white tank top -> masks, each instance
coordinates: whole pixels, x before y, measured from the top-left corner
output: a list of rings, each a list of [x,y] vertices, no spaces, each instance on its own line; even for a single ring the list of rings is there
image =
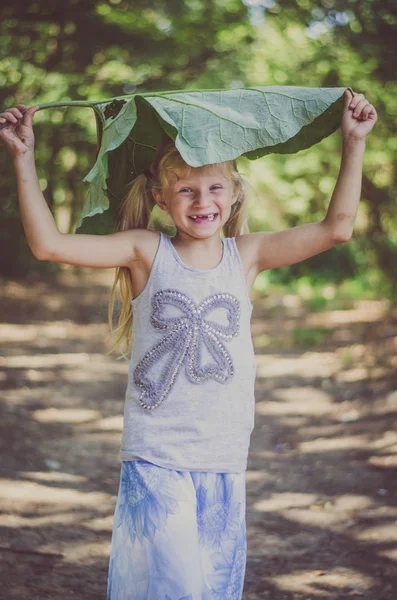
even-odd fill
[[[120,458],[124,460],[142,459],[167,468],[187,471],[240,472],[247,469],[247,459],[255,412],[254,388],[256,369],[250,326],[252,306],[248,293],[242,264],[235,238],[222,238],[223,246],[222,259],[215,268],[206,270],[190,267],[182,261],[169,236],[160,233],[159,244],[148,281],[143,291],[131,302],[133,311],[132,346],[124,413],[124,422]]]

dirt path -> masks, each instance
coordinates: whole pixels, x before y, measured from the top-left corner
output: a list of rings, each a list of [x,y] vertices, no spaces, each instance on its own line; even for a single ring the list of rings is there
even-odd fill
[[[396,600],[397,590],[397,390],[397,314],[385,316],[383,303],[362,303],[353,310],[308,314],[290,298],[268,298],[256,302],[252,325],[257,356],[256,417],[247,472],[247,510],[248,554],[244,600],[343,600],[354,597],[369,600]],[[110,537],[119,476],[118,455],[127,372],[126,363],[105,355],[107,334],[106,316],[109,273],[76,274],[72,268],[58,278],[33,278],[26,284],[8,283],[3,286],[1,339],[3,343],[0,375],[3,389],[1,402],[0,543],[0,583],[4,598],[23,600],[99,600],[105,598]],[[323,345],[295,348],[292,344],[296,328],[329,328]]]

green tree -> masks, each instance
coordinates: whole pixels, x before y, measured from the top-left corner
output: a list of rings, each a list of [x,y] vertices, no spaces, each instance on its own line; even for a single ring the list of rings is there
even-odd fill
[[[353,240],[347,245],[281,271],[287,277],[302,275],[308,270],[317,270],[318,275],[333,276],[338,279],[356,274],[368,265],[372,268],[374,284],[383,281],[386,285],[385,292],[397,300],[397,282],[395,265],[397,261],[397,160],[397,85],[395,76],[397,23],[397,5],[379,0],[363,0],[359,2],[292,0],[253,2],[245,1],[251,8],[251,19],[256,25],[256,39],[250,50],[254,58],[247,73],[247,84],[273,84],[321,86],[352,86],[354,91],[364,93],[377,110],[379,118],[375,128],[368,138],[364,162],[362,199]],[[258,171],[259,203],[255,207],[252,223],[253,228],[294,226],[301,221],[322,218],[336,179],[340,158],[340,136],[336,134],[324,140],[315,147],[290,157],[269,156],[261,167],[252,164],[253,169]]]

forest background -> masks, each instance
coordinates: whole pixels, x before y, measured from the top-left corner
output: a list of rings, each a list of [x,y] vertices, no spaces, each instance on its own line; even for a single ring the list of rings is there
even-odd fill
[[[397,7],[391,2],[376,0],[279,0],[173,0],[169,1],[77,0],[60,3],[38,0],[27,3],[19,1],[2,3],[0,29],[0,106],[4,108],[20,103],[28,105],[69,100],[99,100],[130,93],[174,89],[236,88],[254,85],[288,85],[322,87],[349,86],[365,95],[378,111],[379,121],[368,139],[364,161],[362,197],[352,240],[305,262],[262,274],[256,282],[257,293],[270,285],[287,285],[289,290],[308,295],[315,306],[336,300],[343,288],[345,296],[368,298],[380,296],[394,304],[397,298],[396,264],[397,260],[397,85],[395,76],[397,19]],[[256,161],[240,160],[240,167],[254,188],[249,209],[250,231],[281,229],[324,218],[337,177],[341,154],[341,139],[339,131],[313,147],[293,155],[270,155]],[[72,108],[41,111],[35,116],[36,158],[41,188],[62,232],[73,232],[89,185],[82,181],[94,163],[96,151],[95,120],[92,110]],[[58,270],[60,266],[35,260],[27,246],[20,221],[12,163],[2,146],[0,152],[1,201],[0,206],[0,276],[17,278],[33,270]]]

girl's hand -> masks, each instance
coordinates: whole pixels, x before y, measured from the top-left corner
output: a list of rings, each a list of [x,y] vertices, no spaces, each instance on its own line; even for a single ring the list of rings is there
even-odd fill
[[[363,141],[373,128],[377,120],[377,114],[373,105],[369,103],[363,94],[352,93],[347,89],[344,94],[344,110],[341,123],[342,136],[344,141],[351,140],[358,140]]]
[[[35,141],[32,124],[33,115],[40,108],[37,106],[33,106],[26,110],[26,105],[19,104],[14,107],[0,113],[0,125],[5,125],[0,130],[0,139],[2,139],[9,153],[14,159],[24,155],[30,152],[33,153]],[[25,111],[23,115],[21,111]],[[18,121],[22,118],[22,122]]]

